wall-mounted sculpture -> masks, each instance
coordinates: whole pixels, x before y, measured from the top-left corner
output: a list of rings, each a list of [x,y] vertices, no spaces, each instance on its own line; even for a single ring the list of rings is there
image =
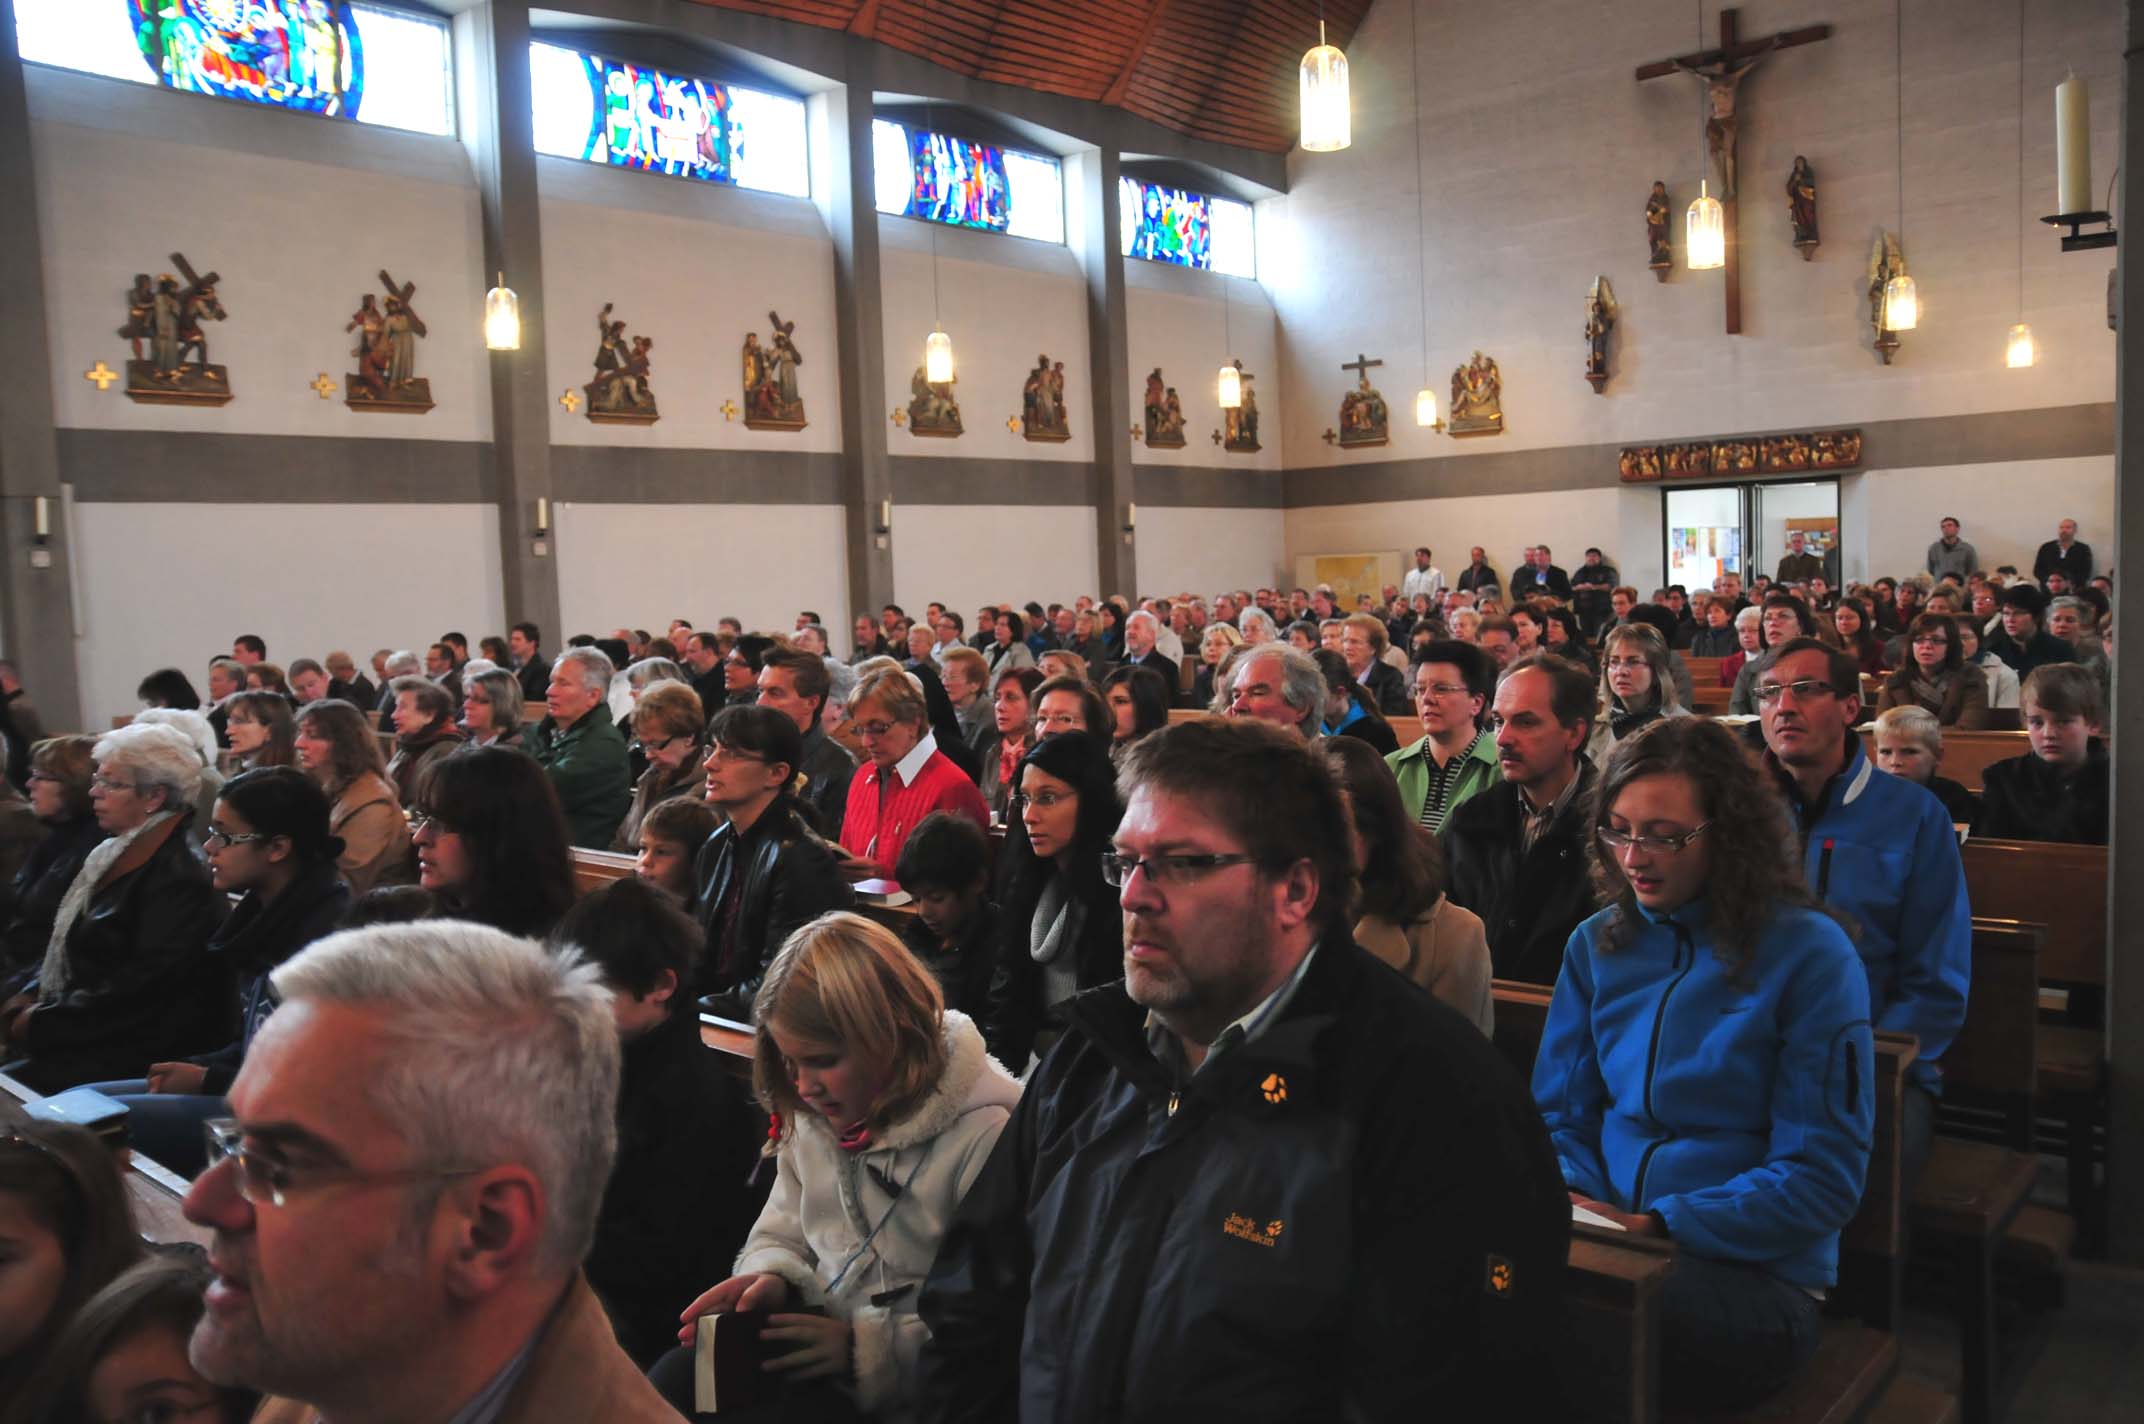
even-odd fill
[[[227,319],[217,292],[220,273],[197,274],[183,254],[174,252],[169,259],[185,279],[184,284],[167,272],[152,283],[147,274],[137,274],[129,294],[127,322],[117,333],[130,342],[132,357],[126,364],[126,394],[137,403],[221,406],[233,399],[226,368],[211,362],[203,323]]]

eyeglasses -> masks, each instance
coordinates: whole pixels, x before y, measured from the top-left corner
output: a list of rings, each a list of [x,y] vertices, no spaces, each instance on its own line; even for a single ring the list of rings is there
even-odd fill
[[[138,790],[138,784],[111,778],[100,773],[92,776],[92,787],[114,792],[130,792]]]
[[[60,784],[61,778],[33,770],[26,775],[26,782],[32,784],[41,782],[51,784]]]
[[[1256,858],[1248,854],[1168,854],[1139,858],[1108,852],[1099,857],[1103,879],[1111,886],[1120,889],[1127,884],[1134,871],[1143,868],[1150,882],[1163,886],[1190,884],[1201,879],[1215,870],[1228,866],[1254,863]]]
[[[414,836],[430,831],[439,835],[457,834],[457,828],[449,823],[437,813],[415,812],[410,815],[408,823],[410,834]]]
[[[1429,695],[1441,698],[1469,694],[1472,690],[1462,684],[1431,683],[1417,685],[1416,691],[1418,696]]]
[[[1783,693],[1791,691],[1798,702],[1838,696],[1836,689],[1827,682],[1815,679],[1805,679],[1786,684],[1774,683],[1760,683],[1755,690],[1757,701],[1762,704],[1773,704],[1778,702]]]
[[[1597,839],[1605,852],[1614,857],[1633,847],[1649,854],[1678,854],[1709,827],[1709,821],[1686,832],[1675,835],[1638,835],[1603,826],[1596,831]]]
[[[1007,800],[1015,814],[1031,805],[1046,812],[1065,802],[1077,802],[1077,792],[1059,792],[1047,790],[1031,794],[1023,791],[1013,793]]]
[[[233,834],[218,828],[211,828],[204,837],[204,844],[209,848],[219,848],[268,841],[275,838],[271,835],[260,833]]]
[[[639,738],[632,745],[644,754],[664,752],[670,746],[682,740],[691,740],[686,733],[659,739]]]
[[[887,735],[897,724],[886,721],[875,721],[871,722],[858,722],[852,724],[859,737],[879,738]]]
[[[1612,658],[1607,661],[1608,670],[1636,671],[1651,666],[1646,658]]]
[[[208,1163],[201,1173],[206,1176],[228,1159],[238,1163],[238,1194],[259,1207],[281,1207],[298,1186],[325,1186],[331,1182],[439,1182],[447,1177],[475,1177],[477,1167],[399,1167],[385,1171],[365,1171],[360,1167],[303,1167],[298,1170],[308,1181],[294,1185],[292,1167],[247,1147],[247,1134],[234,1117],[211,1117],[201,1127],[208,1146]]]
[[[238,1163],[238,1191],[245,1200],[255,1205],[286,1206],[289,1194],[300,1186],[327,1185],[335,1182],[381,1184],[447,1179],[475,1174],[476,1168],[411,1168],[374,1171],[342,1166],[322,1166],[299,1169],[308,1181],[294,1185],[292,1166],[243,1146],[244,1130],[234,1118],[212,1118],[203,1123],[207,1154],[203,1176],[217,1169],[226,1159]]]

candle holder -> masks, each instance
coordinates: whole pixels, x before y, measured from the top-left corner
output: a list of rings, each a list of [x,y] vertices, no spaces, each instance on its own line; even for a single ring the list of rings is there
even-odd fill
[[[2112,224],[2111,212],[2094,210],[2067,214],[2044,216],[2039,220],[2044,224],[2059,228],[2066,226],[2070,231],[2060,237],[2061,249],[2065,253],[2117,246],[2118,235]],[[2106,231],[2083,234],[2079,229],[2086,225],[2104,225]]]

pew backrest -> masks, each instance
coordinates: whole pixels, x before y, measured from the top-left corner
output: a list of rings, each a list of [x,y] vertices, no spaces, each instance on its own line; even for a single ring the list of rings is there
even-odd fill
[[[1984,771],[1989,765],[2028,753],[2030,749],[2026,733],[2019,731],[1964,731],[1945,728],[1939,773],[1977,794],[1982,790]],[[1873,726],[1865,724],[1858,728],[1867,754],[1873,757],[1875,753]]]
[[[1975,917],[2043,926],[2037,970],[2041,980],[2067,984],[2104,984],[2106,977],[2106,904],[2108,860],[2107,847],[1971,838],[1961,848],[1970,905]]]

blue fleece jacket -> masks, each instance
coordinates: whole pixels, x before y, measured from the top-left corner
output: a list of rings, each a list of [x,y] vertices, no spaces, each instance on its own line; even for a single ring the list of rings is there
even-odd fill
[[[1782,786],[1803,838],[1807,886],[1822,902],[1852,919],[1855,944],[1867,975],[1869,1002],[1876,1030],[1915,1035],[1920,1051],[1908,1074],[1916,1085],[1940,1093],[1940,1058],[1964,1023],[1970,979],[1971,912],[1955,830],[1949,814],[1932,794],[1915,783],[1880,772],[1864,752],[1860,736],[1847,733],[1848,760],[1813,807],[1802,805],[1790,781],[1781,773]]]
[[[1715,952],[1706,903],[1699,899],[1664,917],[1642,911],[1637,934],[1620,948],[1606,948],[1613,909],[1584,920],[1569,941],[1535,1066],[1533,1085],[1569,1188],[1628,1212],[1658,1212],[1678,1247],[1703,1257],[1758,1265],[1799,1287],[1824,1288],[1836,1279],[1838,1236],[1860,1203],[1873,1131],[1873,1049],[1865,985],[1850,940],[1833,920],[1812,908],[1782,907],[1761,935],[1753,963],[1739,980]]]

